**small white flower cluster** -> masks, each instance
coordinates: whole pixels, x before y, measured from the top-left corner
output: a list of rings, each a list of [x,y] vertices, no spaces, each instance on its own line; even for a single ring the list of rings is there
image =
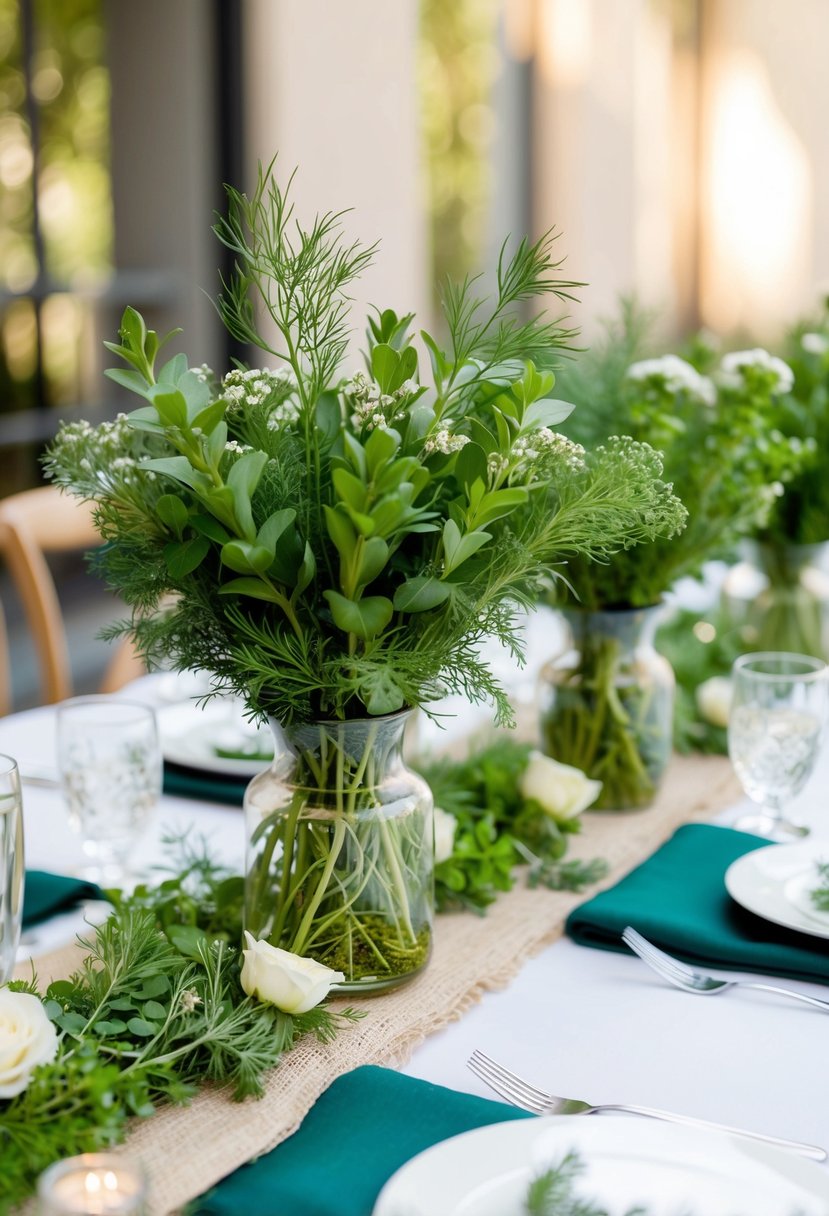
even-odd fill
[[[189,369],[200,381],[206,384],[212,389],[215,387],[217,380],[215,373],[205,362],[200,365]]]
[[[408,379],[392,394],[383,394],[380,385],[368,378],[364,372],[358,370],[344,386],[344,391],[352,400],[353,407],[352,424],[358,429],[372,429],[378,426],[385,426],[404,417],[404,411],[401,407],[410,398],[419,392],[420,387],[414,379]]]
[[[236,439],[232,439],[226,442],[225,447],[225,452],[237,453],[241,454],[253,450],[252,445],[240,444]]]
[[[428,437],[424,444],[423,450],[425,455],[440,454],[449,455],[462,449],[470,440],[468,436],[462,435],[453,435],[449,429],[444,427]]]
[[[114,420],[102,423],[95,427],[85,420],[67,424],[61,429],[60,442],[70,448],[80,448],[88,453],[78,461],[78,467],[99,485],[109,488],[117,481],[124,486],[136,481],[136,473],[141,469],[141,478],[152,481],[156,479],[154,471],[142,469],[142,462],[150,459],[147,454],[139,460],[125,453],[129,451],[136,433],[128,422],[126,414],[120,412]]]
[[[562,434],[547,427],[540,427],[531,438],[533,446],[527,451],[527,456],[532,459],[539,457],[545,458],[545,463],[553,462],[575,472],[581,472],[585,466],[585,450],[583,446],[571,440]]]
[[[822,334],[814,332],[807,332],[802,335],[801,340],[801,346],[804,351],[810,354],[821,356],[829,351],[829,338]]]
[[[723,358],[720,365],[720,382],[729,387],[739,388],[744,386],[744,369],[750,367],[774,375],[774,390],[781,393],[788,393],[793,386],[794,376],[791,368],[781,359],[762,348],[728,353]]]
[[[268,412],[267,423],[268,429],[276,430],[297,420],[300,411],[293,395],[296,385],[296,377],[290,368],[283,367],[276,369],[263,369],[235,370],[228,373],[222,381],[222,394],[232,408],[260,408]]]
[[[659,378],[670,393],[684,391],[707,406],[714,406],[716,399],[716,388],[709,378],[701,375],[690,363],[672,353],[661,357],[639,361],[629,367],[626,374],[628,379],[639,382]]]

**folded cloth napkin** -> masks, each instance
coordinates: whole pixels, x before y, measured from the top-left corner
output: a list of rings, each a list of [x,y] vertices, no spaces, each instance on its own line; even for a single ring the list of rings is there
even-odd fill
[[[23,920],[24,927],[28,927],[69,909],[83,900],[103,898],[101,890],[94,884],[83,880],[36,870],[27,870],[25,878]]]
[[[181,766],[165,761],[163,789],[166,794],[241,806],[245,790],[248,783],[247,779],[202,771]]]
[[[626,951],[620,935],[629,924],[652,942],[691,963],[829,983],[829,941],[772,924],[736,904],[725,890],[724,874],[732,862],[747,853],[768,844],[758,836],[710,825],[686,825],[682,827],[654,854],[615,885],[575,909],[568,918],[566,929],[575,942],[604,949]]]
[[[393,1173],[415,1155],[446,1138],[492,1123],[531,1116],[510,1106],[458,1092],[374,1066],[363,1066],[337,1079],[311,1109],[297,1132],[269,1153],[229,1174],[218,1186],[188,1206],[189,1216],[232,1216],[247,1211],[266,1216],[369,1216],[380,1190]]]

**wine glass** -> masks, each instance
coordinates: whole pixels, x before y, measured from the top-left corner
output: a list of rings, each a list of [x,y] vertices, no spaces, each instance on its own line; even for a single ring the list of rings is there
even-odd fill
[[[145,831],[162,789],[162,760],[154,711],[148,705],[102,696],[74,698],[59,705],[57,713],[58,768],[72,828],[81,836],[83,850],[90,863],[82,872],[91,879],[111,886],[121,881],[136,840]]]
[[[23,819],[20,778],[15,760],[5,755],[0,755],[0,986],[10,978],[15,962],[20,937],[24,888]]]
[[[810,829],[783,816],[783,806],[803,788],[815,764],[827,714],[827,666],[822,660],[808,656],[778,652],[763,652],[741,656],[733,666],[734,693],[728,728],[729,755],[744,790],[761,809],[737,820],[732,826],[775,840],[806,836]]]

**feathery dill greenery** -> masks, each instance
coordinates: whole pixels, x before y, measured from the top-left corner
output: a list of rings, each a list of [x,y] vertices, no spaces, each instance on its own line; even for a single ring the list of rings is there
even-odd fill
[[[68,979],[51,982],[43,995],[44,1007],[61,1035],[56,1059],[35,1069],[28,1085],[18,1096],[0,1102],[0,1212],[13,1207],[29,1196],[41,1171],[63,1156],[100,1149],[123,1140],[129,1119],[150,1116],[161,1103],[187,1103],[206,1080],[228,1087],[234,1101],[261,1095],[264,1077],[303,1034],[312,1034],[325,1044],[361,1015],[350,1008],[334,1014],[320,1007],[293,1017],[246,995],[240,984],[240,953],[230,942],[240,940],[241,885],[210,858],[204,846],[181,837],[172,842],[183,866],[155,888],[141,886],[130,896],[112,892],[116,911],[83,943],[87,952],[79,970]],[[40,995],[35,981],[8,986]]]
[[[600,556],[661,533],[677,510],[650,451],[614,440],[590,456],[552,429],[572,408],[552,396],[558,355],[573,344],[574,331],[559,320],[522,311],[532,301],[551,298],[567,305],[577,284],[562,278],[553,253],[554,233],[501,250],[493,299],[481,294],[476,278],[445,286],[446,344],[421,331],[431,373],[422,378],[409,316],[381,310],[369,318],[364,370],[346,379],[339,368],[348,342],[349,288],[376,252],[343,239],[341,214],[324,214],[304,226],[269,166],[250,197],[228,187],[228,214],[215,225],[218,237],[235,255],[235,271],[224,284],[217,307],[229,332],[278,361],[278,368],[214,374],[209,368],[190,369],[182,353],[155,368],[163,340],[129,307],[123,315],[119,342],[107,345],[127,366],[107,374],[143,400],[140,409],[95,429],[81,422],[63,427],[46,460],[47,474],[71,492],[92,502],[105,545],[92,560],[131,607],[131,616],[107,634],[130,633],[151,664],[162,659],[215,673],[216,686],[244,697],[253,713],[292,723],[388,714],[453,692],[494,704],[498,722],[513,721],[508,699],[477,647],[492,636],[521,658],[515,610],[536,600],[542,581],[559,578],[561,561]]]
[[[609,1211],[605,1205],[578,1195],[577,1183],[585,1171],[585,1165],[577,1151],[571,1149],[561,1160],[533,1178],[528,1188],[524,1203],[524,1216],[609,1216]],[[638,1205],[625,1210],[624,1216],[646,1216],[647,1208]]]
[[[512,889],[517,879],[516,866],[525,865],[528,886],[575,891],[605,876],[607,864],[597,859],[589,861],[564,860],[570,834],[580,832],[580,819],[554,816],[521,792],[521,781],[533,748],[508,738],[499,738],[485,747],[473,746],[464,760],[442,759],[420,769],[432,788],[436,806],[455,817],[456,825],[452,856],[435,867],[437,905],[442,912],[463,907],[481,913],[495,900],[498,892]]]

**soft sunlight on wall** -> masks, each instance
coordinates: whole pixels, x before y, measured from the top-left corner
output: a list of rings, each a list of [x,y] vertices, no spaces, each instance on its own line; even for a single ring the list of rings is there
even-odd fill
[[[780,110],[762,60],[745,50],[721,57],[714,66],[707,95],[706,133],[707,157],[704,167],[702,284],[701,295],[703,321],[716,330],[733,331],[745,326],[762,335],[790,322],[811,286],[810,276],[813,191],[812,171],[805,147]]]

